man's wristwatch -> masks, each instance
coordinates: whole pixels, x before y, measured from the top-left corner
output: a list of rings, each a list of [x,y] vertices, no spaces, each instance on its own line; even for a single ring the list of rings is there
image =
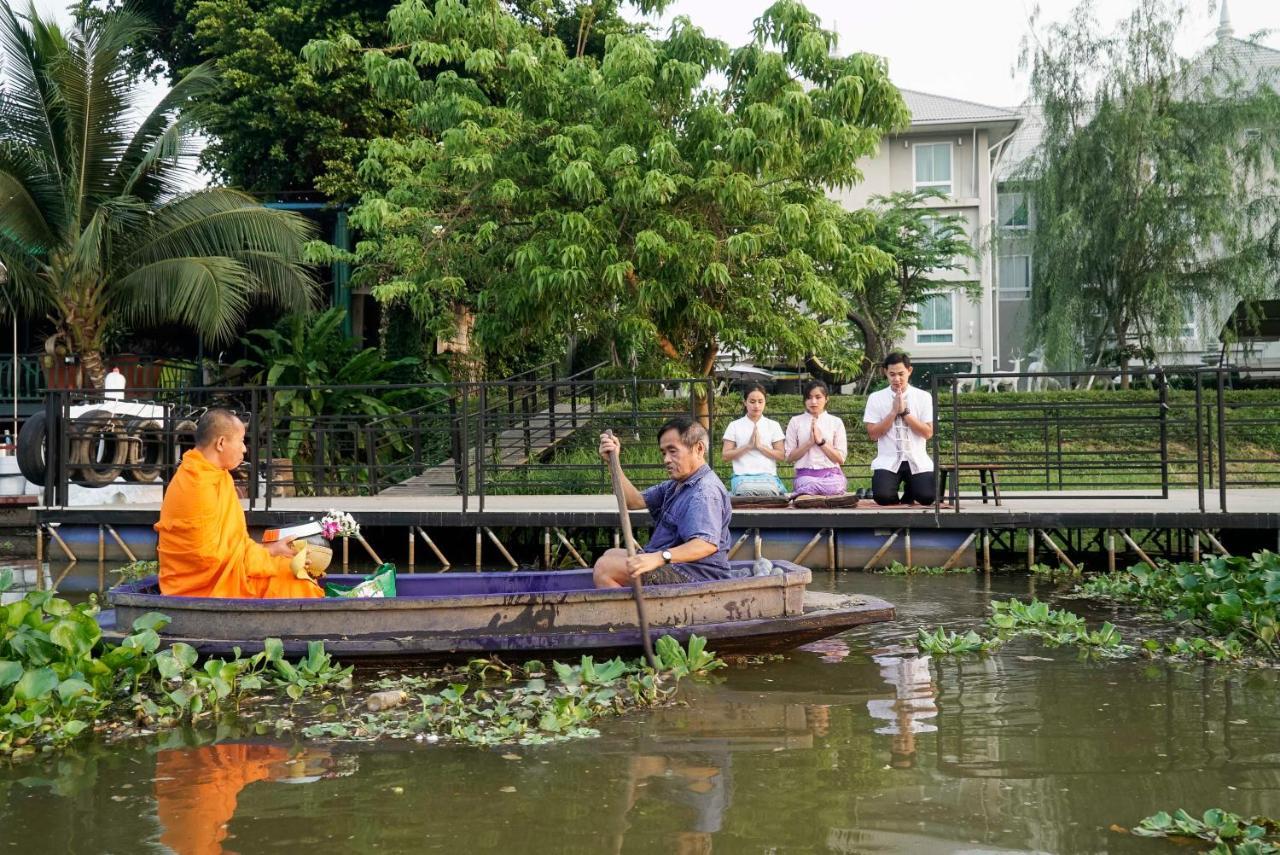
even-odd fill
[[[663,549],[660,554],[663,560],[664,564],[671,564],[673,560],[672,554],[670,550]]]
[[[823,447],[826,443],[826,442],[825,438],[815,443],[818,447]]]

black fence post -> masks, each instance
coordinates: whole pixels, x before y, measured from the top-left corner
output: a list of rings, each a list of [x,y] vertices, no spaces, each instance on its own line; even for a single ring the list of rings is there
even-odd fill
[[[464,382],[461,387],[462,414],[457,454],[455,460],[460,464],[462,500],[462,513],[467,514],[470,486],[470,447],[469,426],[470,388],[469,384]]]
[[[64,473],[60,453],[60,441],[59,437],[62,410],[61,401],[61,393],[53,390],[47,390],[44,405],[46,434],[44,438],[45,478],[42,501],[46,507],[56,506],[58,499],[58,483],[62,480]],[[14,442],[18,441],[15,433]]]
[[[630,386],[631,392],[633,439],[639,442],[640,436],[639,413],[639,396],[638,379],[634,372],[632,373]]]
[[[1227,509],[1227,451],[1225,425],[1225,417],[1224,374],[1220,366],[1218,370],[1217,395],[1217,412],[1219,487],[1220,510],[1225,513]]]
[[[715,400],[714,377],[710,377],[705,380],[708,420],[706,427],[708,434],[708,442],[707,457],[708,463],[714,467],[716,443],[714,441],[715,419],[716,413]]]
[[[525,391],[521,396],[521,408],[523,428],[524,456],[527,462],[532,458],[531,410],[530,403],[530,397],[527,387]],[[536,402],[537,387],[536,384],[533,388]]]
[[[938,382],[936,374],[930,373],[930,391],[932,402],[932,411],[934,415],[934,430],[931,438],[932,454],[934,462],[934,489],[935,499],[934,504],[935,524],[940,516],[941,496],[941,463],[939,455],[940,430],[938,429],[940,421],[938,403]]]
[[[1159,400],[1160,451],[1162,499],[1169,499],[1169,456],[1168,433],[1168,387],[1167,378],[1163,370],[1157,372]]]
[[[73,429],[73,423],[70,412],[72,399],[70,391],[64,391],[59,394],[58,435],[58,454],[57,505],[66,508],[69,504],[69,492],[70,482],[75,470],[71,463],[70,442]]]
[[[264,498],[264,508],[270,511],[276,476],[274,461],[274,391],[271,386],[265,387],[266,405],[266,459],[265,463],[266,479],[266,490]],[[255,431],[260,430],[262,426],[255,426]],[[286,450],[288,446],[288,440],[286,436]]]
[[[487,388],[485,382],[479,382],[478,430],[478,440],[476,444],[476,485],[479,502],[479,510],[482,514],[485,509],[485,469],[486,445],[485,440],[486,424]]]
[[[378,476],[377,472],[378,468],[377,451],[373,425],[365,424],[362,431],[365,435],[366,455],[368,470],[368,478],[367,483],[370,496],[377,493]]]
[[[960,449],[961,433],[958,384],[954,376],[951,383],[952,409],[952,426],[951,435],[953,466],[953,481],[952,494],[955,498],[954,509],[955,514],[960,512]]]
[[[1198,508],[1201,514],[1205,512],[1205,472],[1204,449],[1204,428],[1202,416],[1203,399],[1202,390],[1203,371],[1198,369],[1195,373],[1195,400],[1194,413],[1196,433],[1196,455],[1197,477]]]
[[[250,510],[254,509],[258,491],[260,468],[260,445],[257,434],[260,428],[259,411],[260,407],[259,390],[255,388],[250,390],[250,428],[252,440],[249,444],[250,465],[249,470],[249,482],[246,490]]]
[[[313,480],[313,487],[316,496],[324,496],[328,495],[329,480],[327,470],[327,436],[329,429],[317,424],[316,441],[314,453]]]
[[[547,396],[548,402],[548,424],[549,446],[555,446],[557,439],[556,423],[557,415],[557,381],[553,370],[552,379],[548,387],[548,392]]]

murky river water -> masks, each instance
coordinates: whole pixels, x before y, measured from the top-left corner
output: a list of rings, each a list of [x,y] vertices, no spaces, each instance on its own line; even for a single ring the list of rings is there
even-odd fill
[[[296,746],[234,732],[178,733],[111,747],[87,748],[57,760],[0,770],[0,849],[27,852],[282,852],[299,853],[459,851],[560,852],[1177,852],[1184,848],[1112,832],[1160,809],[1223,807],[1244,814],[1280,815],[1280,674],[1214,666],[1082,661],[1073,650],[1047,650],[1031,641],[1013,643],[986,661],[912,657],[897,643],[920,625],[974,626],[986,615],[988,599],[1028,594],[1035,584],[1024,577],[883,577],[815,574],[815,588],[876,594],[899,604],[899,622],[847,634],[777,661],[718,672],[714,682],[682,688],[686,704],[602,722],[602,738],[552,746],[490,750],[393,742]]]

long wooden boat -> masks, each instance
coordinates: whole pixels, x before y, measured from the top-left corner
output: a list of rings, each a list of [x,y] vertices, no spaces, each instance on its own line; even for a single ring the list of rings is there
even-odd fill
[[[590,570],[573,571],[406,574],[397,577],[397,597],[368,599],[329,598],[260,600],[162,596],[155,577],[119,586],[108,593],[109,608],[99,615],[106,639],[119,641],[142,614],[159,611],[172,619],[161,635],[166,642],[187,642],[206,655],[259,651],[266,637],[280,637],[290,655],[303,654],[309,641],[323,640],[327,650],[340,659],[469,656],[496,653],[516,657],[551,657],[559,654],[635,652],[642,646],[631,589],[594,589]],[[894,605],[870,596],[843,596],[806,591],[812,576],[807,568],[777,560],[783,574],[695,583],[651,586],[644,588],[647,615],[653,636],[672,635],[683,642],[693,633],[708,639],[712,649],[722,653],[768,652],[787,649],[864,624],[892,620]],[[335,584],[355,584],[360,576],[327,576]]]

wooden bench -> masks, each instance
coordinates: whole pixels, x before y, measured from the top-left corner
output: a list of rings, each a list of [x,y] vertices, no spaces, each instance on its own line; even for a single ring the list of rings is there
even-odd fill
[[[940,479],[939,485],[940,493],[945,496],[949,495],[952,502],[959,503],[959,472],[978,471],[983,504],[988,503],[988,477],[990,480],[991,494],[997,507],[1002,505],[998,476],[999,471],[1004,467],[1000,464],[986,463],[961,463],[957,466],[953,463],[939,465]],[[953,472],[955,476],[952,480],[951,493],[948,494],[948,481]]]

